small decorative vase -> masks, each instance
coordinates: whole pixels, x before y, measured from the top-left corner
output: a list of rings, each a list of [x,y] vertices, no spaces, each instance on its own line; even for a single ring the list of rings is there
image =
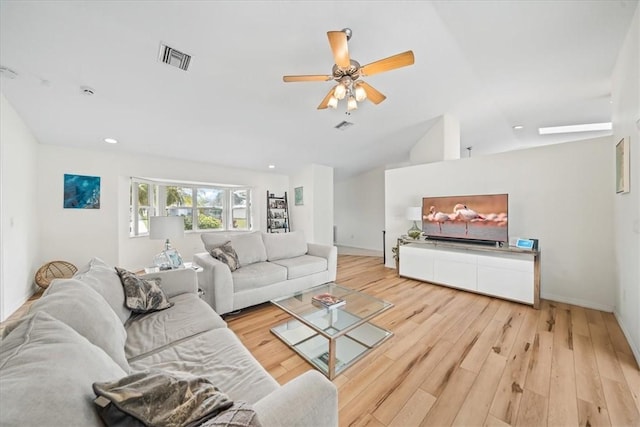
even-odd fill
[[[407,234],[410,238],[414,239],[418,239],[421,236],[422,232],[417,226],[416,221],[415,222],[414,220],[413,225],[407,232]]]

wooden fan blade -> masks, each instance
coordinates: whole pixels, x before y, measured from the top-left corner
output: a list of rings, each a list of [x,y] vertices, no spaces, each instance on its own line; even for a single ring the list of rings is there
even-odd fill
[[[328,108],[328,104],[329,100],[333,94],[335,89],[335,85],[328,93],[322,101],[317,108],[318,109],[324,109]]]
[[[283,82],[298,82],[319,81],[328,81],[333,79],[333,76],[329,75],[292,75],[288,76],[283,76]]]
[[[327,33],[329,41],[333,54],[335,63],[338,67],[346,68],[350,67],[350,59],[348,50],[347,37],[346,33],[342,31],[329,31]]]
[[[378,91],[370,85],[363,81],[361,81],[360,84],[364,90],[366,94],[368,99],[375,104],[379,104],[380,103],[386,99],[386,96],[382,94],[382,93]]]
[[[414,64],[414,56],[412,51],[408,51],[383,59],[374,62],[361,67],[361,74],[368,76],[387,71]]]

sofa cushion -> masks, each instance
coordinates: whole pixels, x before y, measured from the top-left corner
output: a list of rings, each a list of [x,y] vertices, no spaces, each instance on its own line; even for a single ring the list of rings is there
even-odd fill
[[[257,262],[267,261],[267,256],[262,237],[260,232],[252,232],[250,233],[235,234],[221,233],[205,233],[201,234],[201,238],[207,251],[210,252],[213,248],[221,246],[227,242],[231,242],[231,245],[237,254],[240,266],[245,266]]]
[[[267,261],[273,261],[286,258],[291,258],[301,256],[306,254],[308,249],[305,237],[303,231],[296,231],[288,233],[263,233],[262,235],[267,255]]]
[[[242,400],[253,404],[273,391],[279,388],[278,384],[256,360],[243,345],[232,331],[226,328],[219,328],[207,332],[153,354],[147,357],[131,362],[132,369],[143,370],[154,368],[177,372],[188,372],[193,375],[208,379],[233,400]]]
[[[230,242],[228,242],[220,246],[214,248],[209,251],[212,257],[226,264],[232,272],[239,268],[239,262],[237,254],[233,248]]]
[[[267,260],[266,251],[260,232],[251,232],[253,233],[241,234],[233,237],[231,243],[238,255],[240,266],[248,265],[257,262],[263,262]]]
[[[127,339],[125,347],[125,353],[129,361],[161,349],[175,341],[187,338],[206,331],[217,328],[226,328],[226,322],[194,293],[184,293],[171,298],[173,306],[165,310],[145,314],[133,315],[125,325],[127,333]]]
[[[104,299],[98,293],[88,286],[74,279],[66,279],[62,280],[55,280],[49,287],[46,295],[35,302],[30,309],[30,313],[45,312],[69,326],[92,343],[104,350],[127,373],[130,369],[125,354],[124,348],[127,337],[125,329],[119,318]]]
[[[109,381],[123,377],[128,374],[100,348],[92,344],[69,326],[43,312],[37,312],[23,320],[0,344],[0,414],[2,426],[79,426],[102,425],[93,403],[94,395],[92,384],[98,381]]]
[[[287,277],[289,280],[309,275],[327,270],[328,266],[327,260],[328,259],[309,255],[305,255],[297,257],[277,260],[272,263],[281,265],[287,268]]]
[[[81,281],[90,286],[100,294],[108,303],[120,319],[124,324],[131,314],[131,310],[125,306],[125,296],[123,287],[119,277],[114,268],[98,258],[92,258],[88,264],[80,268],[73,278]]]
[[[146,280],[127,270],[115,267],[117,273],[121,280],[125,293],[125,306],[135,313],[147,313],[166,309],[173,306],[158,283],[163,279],[159,278]]]
[[[238,292],[272,284],[278,282],[283,281],[287,279],[287,269],[282,266],[267,262],[257,262],[240,268],[232,273],[234,292]]]

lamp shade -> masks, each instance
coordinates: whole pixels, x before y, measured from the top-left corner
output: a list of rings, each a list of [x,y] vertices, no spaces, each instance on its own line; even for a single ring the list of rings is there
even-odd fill
[[[352,95],[351,94],[348,98],[347,105],[347,111],[351,111],[357,109],[358,107],[356,100],[356,98]]]
[[[340,100],[344,98],[346,94],[346,88],[344,84],[341,83],[336,86],[334,91],[334,95],[337,100]]]
[[[406,210],[406,219],[412,221],[421,221],[422,219],[422,208],[420,207],[408,207]]]
[[[366,93],[365,89],[363,88],[361,84],[354,84],[354,89],[355,97],[357,102],[361,102],[365,100],[367,96]]]
[[[182,217],[178,216],[156,216],[154,217],[150,217],[150,228],[149,235],[150,239],[163,240],[176,238],[184,236],[184,221]]]

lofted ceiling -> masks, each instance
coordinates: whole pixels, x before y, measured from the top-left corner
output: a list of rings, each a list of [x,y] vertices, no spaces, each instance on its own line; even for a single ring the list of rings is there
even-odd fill
[[[473,156],[600,136],[603,132],[539,136],[537,127],[611,121],[611,75],[617,55],[639,1],[635,0],[565,1],[213,1],[0,1],[0,65],[16,71],[16,78],[0,77],[0,89],[41,143],[95,149],[154,154],[264,171],[270,163],[276,165],[274,173],[293,173],[302,165],[313,163],[335,167],[336,180],[379,167],[407,163],[409,150],[441,114],[450,114],[461,122],[461,158],[469,154],[465,147],[473,147]],[[330,74],[333,60],[325,32],[351,27],[350,54],[363,65],[411,49],[415,55],[415,65],[368,77],[366,81],[387,96],[387,100],[376,106],[365,100],[358,109],[347,116],[344,100],[335,111],[315,109],[334,82],[282,83],[284,74]],[[157,61],[161,41],[193,56],[187,73]],[[344,131],[333,128],[344,119],[355,124]],[[92,87],[94,96],[82,95],[80,86]],[[108,146],[102,141],[107,137],[117,138],[119,144]]]

